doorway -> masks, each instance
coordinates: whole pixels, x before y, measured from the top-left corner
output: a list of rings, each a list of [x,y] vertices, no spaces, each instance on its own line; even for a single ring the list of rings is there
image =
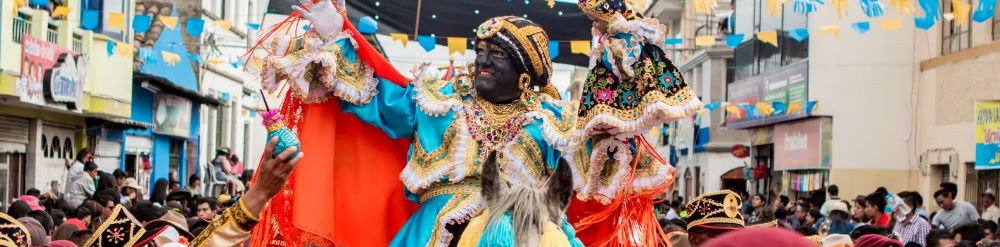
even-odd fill
[[[743,174],[744,167],[736,167],[723,174],[720,178],[721,180],[722,189],[726,190],[730,190],[735,192],[740,193],[747,191],[746,180]]]

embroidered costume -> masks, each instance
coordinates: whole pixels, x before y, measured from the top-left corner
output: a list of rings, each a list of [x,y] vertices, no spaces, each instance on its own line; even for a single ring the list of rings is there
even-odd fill
[[[665,236],[653,213],[653,198],[661,197],[674,181],[675,169],[661,158],[641,134],[652,128],[667,123],[701,110],[703,105],[685,82],[680,72],[665,55],[662,47],[666,28],[655,19],[642,17],[623,0],[580,0],[578,7],[596,22],[605,22],[608,30],[592,30],[598,41],[590,54],[591,65],[580,99],[576,138],[578,142],[570,156],[576,176],[575,183],[578,193],[569,210],[570,220],[578,230],[582,240],[589,246],[652,246],[665,245]]]
[[[478,175],[486,154],[492,151],[499,151],[505,179],[514,182],[534,184],[540,181],[553,170],[562,154],[560,147],[568,143],[568,136],[575,127],[577,105],[560,100],[551,85],[535,90],[525,90],[522,99],[508,104],[493,104],[476,95],[472,78],[472,65],[467,66],[450,80],[439,80],[425,76],[426,64],[413,70],[414,79],[404,87],[383,78],[368,60],[358,55],[357,48],[366,41],[353,37],[349,30],[321,37],[314,33],[298,38],[283,36],[274,38],[270,45],[274,53],[263,60],[261,72],[264,89],[272,91],[277,90],[281,82],[287,81],[292,95],[305,103],[332,102],[335,95],[343,112],[355,115],[362,121],[378,128],[391,138],[412,138],[403,171],[398,175],[406,191],[406,197],[420,205],[389,245],[394,246],[447,246],[454,237],[448,226],[462,225],[482,212]],[[481,25],[477,32],[478,41],[498,45],[508,51],[514,63],[522,68],[531,79],[548,82],[552,70],[547,37],[540,27],[523,18],[507,16],[492,18]],[[308,134],[299,134],[303,139],[303,148],[308,148]],[[568,223],[559,228],[574,236]]]

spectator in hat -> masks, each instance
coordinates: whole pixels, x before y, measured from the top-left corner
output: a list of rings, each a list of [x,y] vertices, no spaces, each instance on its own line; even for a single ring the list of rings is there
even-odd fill
[[[704,194],[693,199],[685,206],[690,215],[687,217],[688,225],[688,238],[691,246],[698,247],[717,236],[730,231],[743,229],[745,225],[744,219],[740,213],[741,197],[737,194],[728,190],[725,190]]]
[[[22,217],[17,219],[22,225],[27,228],[30,238],[30,242],[31,246],[43,246],[49,243],[49,236],[40,222],[34,218],[30,217]]]
[[[981,194],[981,200],[983,208],[981,219],[996,222],[1000,217],[1000,208],[997,207],[996,202],[996,197],[995,193],[991,187]]]
[[[131,205],[131,203],[142,198],[141,194],[144,189],[138,183],[135,178],[126,178],[121,187],[121,203],[127,205]]]

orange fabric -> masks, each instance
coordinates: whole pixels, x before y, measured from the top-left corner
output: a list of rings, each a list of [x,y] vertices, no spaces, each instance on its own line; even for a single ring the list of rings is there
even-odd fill
[[[272,200],[263,214],[261,224],[269,227],[256,227],[253,232],[251,246],[272,246],[282,241],[289,246],[302,246],[310,243],[324,245],[335,244],[347,246],[386,246],[412,213],[418,208],[416,204],[405,199],[402,182],[397,178],[404,165],[409,141],[404,139],[396,140],[390,138],[377,128],[362,122],[353,115],[342,112],[338,100],[333,99],[317,104],[286,103],[283,111],[291,126],[297,126],[303,153],[307,154],[293,173],[288,186]],[[301,109],[301,115],[294,116],[296,108]],[[286,97],[294,101],[299,101],[293,97]]]

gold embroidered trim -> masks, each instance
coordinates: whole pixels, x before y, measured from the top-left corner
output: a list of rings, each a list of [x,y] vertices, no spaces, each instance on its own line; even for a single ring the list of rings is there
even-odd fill
[[[442,141],[438,147],[428,152],[424,148],[417,133],[414,134],[413,145],[410,158],[400,177],[406,187],[413,192],[419,192],[426,186],[441,179],[450,174],[456,164],[448,157],[454,148],[454,145],[457,139],[456,126],[453,122],[445,132],[442,137]]]
[[[582,131],[591,132],[594,128],[615,127],[621,132],[629,132],[647,129],[652,125],[658,124],[689,115],[702,109],[703,106],[690,88],[686,87],[676,93],[674,97],[667,97],[662,91],[651,91],[641,98],[637,106],[628,110],[617,109],[604,104],[597,105],[578,119],[578,129]]]
[[[429,247],[434,246],[447,246],[454,236],[444,228],[448,224],[458,224],[463,223],[475,216],[481,214],[482,208],[480,201],[480,189],[477,185],[472,193],[465,193],[455,194],[441,210],[437,215],[435,225],[432,231],[430,239],[425,246]]]
[[[421,204],[434,197],[447,194],[469,194],[478,193],[480,190],[480,180],[477,178],[467,178],[456,183],[444,182],[437,182],[431,185],[423,192],[419,196],[419,200]]]

